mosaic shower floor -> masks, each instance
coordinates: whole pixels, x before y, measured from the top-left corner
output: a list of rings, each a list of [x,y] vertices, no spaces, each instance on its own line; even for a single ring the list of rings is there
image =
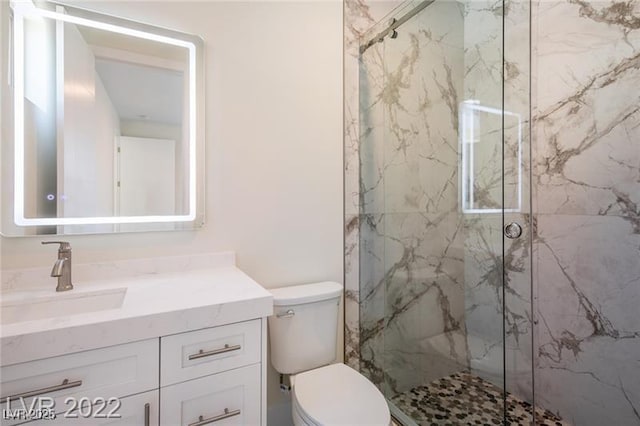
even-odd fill
[[[502,390],[493,384],[467,372],[461,372],[436,380],[425,386],[420,386],[393,397],[391,401],[406,414],[413,418],[420,425],[454,426],[463,425],[502,425],[503,411]],[[506,425],[514,426],[518,425],[530,426],[532,411],[532,405],[508,393],[507,398],[508,409]],[[568,425],[552,413],[540,408],[536,408],[536,425],[551,425],[564,426]]]

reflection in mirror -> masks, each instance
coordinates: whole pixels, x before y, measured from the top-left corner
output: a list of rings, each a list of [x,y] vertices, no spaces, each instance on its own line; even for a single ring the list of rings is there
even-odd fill
[[[172,229],[184,229],[182,223],[196,220],[196,100],[196,46],[193,42],[75,16],[59,5],[52,10],[40,9],[28,3],[13,4],[14,118],[14,229],[25,229],[12,234],[57,234]]]
[[[462,211],[466,213],[476,213],[480,214],[510,212],[520,212],[522,208],[522,119],[519,114],[484,105],[475,100],[466,100],[459,105],[460,170],[460,192]],[[513,146],[516,152],[504,157],[503,150],[504,146]],[[504,200],[513,200],[515,205],[505,204]],[[497,168],[496,159],[505,158]],[[505,145],[503,139],[511,142]]]

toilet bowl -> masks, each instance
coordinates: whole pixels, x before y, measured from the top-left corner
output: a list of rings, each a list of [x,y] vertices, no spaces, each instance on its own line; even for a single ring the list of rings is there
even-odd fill
[[[294,377],[292,396],[292,412],[294,425],[357,425],[386,426],[390,425],[390,413],[384,396],[372,383],[359,373],[344,364],[334,364],[302,373]]]
[[[290,375],[292,388],[292,417],[295,425],[344,426],[389,426],[391,421],[388,405],[382,393],[365,377],[353,369],[341,363],[335,363],[337,343],[338,309],[342,291],[340,283],[323,282],[269,290],[274,295],[274,315],[268,319],[272,366],[280,373]]]

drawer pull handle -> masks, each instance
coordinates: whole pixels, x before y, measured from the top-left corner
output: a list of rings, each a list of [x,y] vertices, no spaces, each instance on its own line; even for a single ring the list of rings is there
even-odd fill
[[[145,403],[144,408],[144,426],[150,426],[150,403]]]
[[[277,318],[289,318],[294,316],[295,315],[295,311],[291,309],[288,310],[284,312],[281,312],[277,314],[276,315]]]
[[[191,423],[187,426],[201,426],[209,424],[235,416],[240,415],[241,411],[240,409],[235,410],[230,412],[228,408],[225,408],[223,414],[209,418],[205,419],[204,416],[199,416],[199,420],[197,422]]]
[[[83,382],[79,380],[71,382],[70,383],[68,379],[64,379],[62,384],[25,392],[4,397],[1,397],[2,401],[6,401],[8,399],[9,401],[18,399],[23,398],[28,398],[52,392],[54,392],[81,386]]]
[[[189,355],[188,360],[193,360],[206,357],[234,351],[241,349],[241,345],[236,345],[232,346],[225,344],[224,348],[217,349],[206,352],[202,349],[196,354]]]

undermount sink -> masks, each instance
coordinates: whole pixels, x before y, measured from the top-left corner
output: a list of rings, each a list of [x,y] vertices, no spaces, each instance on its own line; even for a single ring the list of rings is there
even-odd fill
[[[49,318],[62,317],[72,315],[121,308],[127,288],[117,288],[92,291],[73,291],[33,297],[15,297],[9,298],[3,297],[0,307],[1,324],[8,324]]]

